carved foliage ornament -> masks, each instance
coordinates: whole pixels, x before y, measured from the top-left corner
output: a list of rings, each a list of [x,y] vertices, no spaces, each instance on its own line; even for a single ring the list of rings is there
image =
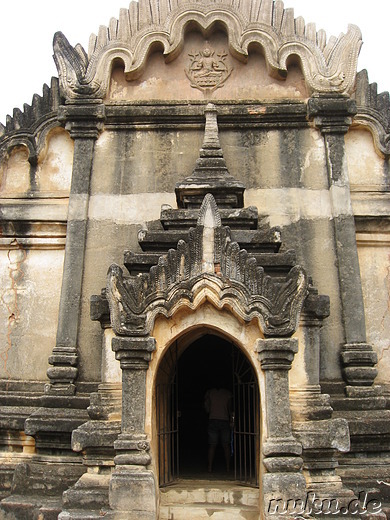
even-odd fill
[[[185,306],[194,309],[202,303],[206,297],[218,308],[228,307],[243,320],[249,322],[256,317],[265,336],[290,336],[296,329],[302,304],[307,294],[307,279],[303,268],[299,266],[293,267],[284,281],[277,281],[265,274],[263,268],[258,266],[256,260],[231,239],[230,228],[222,226],[217,206],[212,195],[208,194],[204,199],[199,215],[197,226],[189,231],[188,242],[179,241],[176,249],[171,249],[167,255],[161,255],[157,265],[151,268],[149,273],[142,273],[133,278],[124,278],[122,269],[114,264],[109,268],[107,283],[107,297],[110,308],[111,323],[116,335],[141,335],[150,333],[157,315],[172,316],[180,307]]]
[[[157,47],[162,48],[165,58],[170,61],[176,58],[182,50],[186,28],[195,25],[205,34],[215,26],[223,27],[228,37],[230,54],[241,61],[247,61],[249,45],[259,45],[263,50],[270,74],[281,79],[286,78],[288,61],[292,56],[299,57],[309,92],[349,94],[353,91],[358,57],[361,45],[361,33],[357,26],[350,25],[346,34],[327,39],[324,31],[317,32],[313,24],[305,24],[302,17],[295,18],[293,9],[285,9],[281,0],[263,0],[259,9],[252,9],[253,2],[236,2],[232,5],[231,0],[222,0],[218,3],[203,0],[193,3],[183,0],[141,0],[130,3],[129,10],[123,9],[118,20],[113,19],[108,28],[101,27],[97,37],[92,34],[88,56],[79,44],[74,49],[60,32],[55,34],[54,41],[54,54],[63,95],[69,100],[85,97],[104,98],[109,85],[112,62],[119,59],[124,63],[127,80],[139,78],[145,67],[150,50]]]

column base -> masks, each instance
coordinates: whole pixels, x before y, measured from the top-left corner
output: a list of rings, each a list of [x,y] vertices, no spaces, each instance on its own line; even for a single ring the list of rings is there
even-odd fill
[[[59,517],[60,520],[67,519],[74,517],[81,518],[90,518],[91,511],[106,511],[108,508],[108,493],[110,477],[110,473],[84,473],[74,486],[70,488],[63,493],[63,510]]]
[[[142,467],[132,466],[117,466],[111,477],[109,493],[109,504],[113,512],[109,512],[109,518],[125,518],[128,520],[157,520],[157,491],[155,479],[153,472]]]
[[[347,385],[367,387],[372,386],[379,370],[375,367],[378,361],[377,354],[373,351],[372,346],[366,343],[347,343],[342,346],[341,354],[341,358],[343,365],[343,372]]]
[[[306,482],[303,473],[293,472],[287,473],[266,473],[263,477],[262,490],[263,488],[264,512],[264,518],[268,520],[278,518],[282,515],[286,516],[288,508],[298,508],[297,513],[305,509],[303,505],[306,499]]]

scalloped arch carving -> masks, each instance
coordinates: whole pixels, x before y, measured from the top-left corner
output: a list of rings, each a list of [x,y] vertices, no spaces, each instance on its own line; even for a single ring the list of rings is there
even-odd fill
[[[106,293],[109,304],[111,323],[116,334],[120,336],[149,334],[157,316],[162,315],[168,318],[185,306],[194,311],[207,300],[217,309],[229,308],[234,315],[246,323],[257,319],[260,327],[265,336],[290,336],[296,331],[303,302],[307,294],[307,277],[303,268],[297,264],[291,269],[283,282],[272,279],[247,251],[239,247],[238,243],[231,240],[231,233],[228,227],[222,226],[218,208],[212,195],[207,193],[200,209],[197,225],[189,231],[188,242],[180,239],[176,249],[169,250],[168,254],[159,258],[158,264],[152,267],[148,273],[142,273],[136,277],[124,278],[122,269],[116,264],[111,265],[108,272]]]
[[[9,152],[16,146],[25,146],[28,151],[30,164],[36,164],[39,155],[46,145],[47,137],[52,130],[62,125],[57,116],[57,111],[63,100],[60,95],[59,79],[52,78],[50,87],[44,83],[42,96],[34,94],[31,105],[25,104],[22,112],[18,107],[13,110],[13,116],[7,116],[6,127],[0,123],[0,156],[2,157]]]
[[[127,80],[135,79],[141,75],[145,67],[150,50],[156,45],[160,45],[167,62],[175,59],[183,47],[186,27],[190,24],[195,24],[205,32],[216,24],[225,28],[228,38],[230,53],[236,58],[245,62],[248,56],[248,48],[254,42],[262,47],[269,73],[282,79],[286,76],[288,62],[291,57],[299,58],[309,92],[348,94],[352,92],[355,81],[357,61],[361,45],[361,33],[358,27],[350,25],[347,33],[327,40],[325,31],[316,31],[314,24],[306,24],[301,16],[295,19],[293,9],[286,9],[280,0],[260,0],[240,3],[235,0],[226,0],[216,3],[205,0],[191,3],[185,0],[141,0],[130,4],[129,9],[122,9],[118,20],[112,18],[109,27],[100,27],[98,36],[91,35],[88,56],[80,45],[72,47],[62,33],[56,33],[54,40],[54,55],[58,70],[62,94],[69,100],[81,98],[104,98],[108,89],[112,64],[117,59],[123,60]]]
[[[354,124],[366,126],[373,136],[375,148],[378,154],[386,159],[390,158],[390,99],[389,92],[378,93],[376,83],[370,84],[367,71],[362,69],[357,75],[357,88],[354,96],[357,104],[358,112],[354,119]]]

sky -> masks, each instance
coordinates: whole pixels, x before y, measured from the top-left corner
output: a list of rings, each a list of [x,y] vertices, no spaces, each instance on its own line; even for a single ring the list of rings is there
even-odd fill
[[[52,41],[55,31],[62,31],[73,46],[79,43],[87,50],[90,33],[97,33],[100,25],[108,25],[111,17],[118,18],[121,6],[127,8],[130,3],[126,0],[67,0],[63,2],[56,0],[12,0],[0,2],[0,69],[1,73],[0,90],[0,122],[5,123],[6,115],[12,113],[14,106],[22,109],[24,103],[30,104],[34,93],[42,94],[43,83],[50,84],[51,76],[57,76],[57,72],[52,56]],[[370,82],[378,83],[378,92],[390,91],[390,45],[385,43],[388,39],[390,11],[390,0],[373,0],[369,3],[365,0],[284,0],[284,7],[294,7],[296,17],[302,15],[306,22],[316,22],[317,29],[324,29],[330,35],[338,36],[342,32],[346,33],[349,22],[358,25],[363,35],[363,46],[359,57],[358,70],[367,68]]]

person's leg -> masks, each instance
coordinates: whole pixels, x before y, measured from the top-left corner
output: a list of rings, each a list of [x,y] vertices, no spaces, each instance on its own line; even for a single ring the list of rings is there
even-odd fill
[[[213,463],[216,449],[216,445],[214,444],[210,444],[208,450],[208,472],[212,472]]]
[[[221,441],[223,448],[227,472],[231,471],[230,470],[230,436],[231,432],[229,422],[224,422],[220,432],[221,440]]]
[[[230,445],[228,444],[224,444],[223,447],[225,459],[226,465],[226,469],[228,473],[230,470]]]
[[[212,472],[213,463],[217,444],[218,444],[218,426],[216,420],[210,420],[208,427],[208,443],[209,447],[208,448],[208,472]]]

